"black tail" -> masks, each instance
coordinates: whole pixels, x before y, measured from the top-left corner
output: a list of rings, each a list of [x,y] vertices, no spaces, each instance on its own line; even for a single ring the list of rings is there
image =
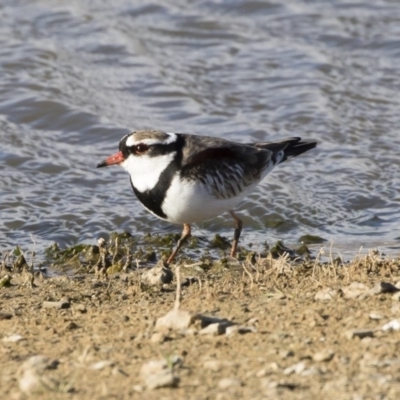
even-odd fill
[[[258,147],[272,151],[275,155],[280,152],[284,150],[284,155],[280,162],[285,162],[288,158],[295,157],[317,146],[317,142],[313,141],[302,141],[300,137],[293,137],[280,142],[266,143],[255,143],[254,146]]]

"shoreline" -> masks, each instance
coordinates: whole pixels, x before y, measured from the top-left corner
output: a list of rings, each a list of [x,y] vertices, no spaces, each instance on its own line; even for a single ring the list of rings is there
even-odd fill
[[[400,396],[399,370],[400,322],[400,259],[381,256],[377,251],[357,258],[348,263],[289,260],[288,255],[260,258],[251,251],[240,261],[221,259],[207,264],[207,260],[183,262],[178,266],[181,285],[180,304],[176,308],[177,270],[173,265],[173,281],[167,284],[160,283],[160,267],[120,270],[103,273],[99,270],[79,270],[73,274],[50,276],[37,271],[1,269],[0,280],[6,275],[12,276],[8,284],[0,285],[1,371],[2,391],[4,398],[72,399],[129,398],[133,397],[160,398],[281,398],[331,398],[354,399],[354,394],[364,398],[380,396],[390,399]],[[126,248],[121,238],[121,252]],[[110,259],[115,254],[110,247]]]

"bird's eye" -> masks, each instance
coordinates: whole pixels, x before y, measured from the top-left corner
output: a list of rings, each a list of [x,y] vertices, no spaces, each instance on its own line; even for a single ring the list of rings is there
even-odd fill
[[[133,146],[133,151],[135,154],[140,155],[144,154],[149,150],[149,146],[141,143],[142,144],[140,144]]]

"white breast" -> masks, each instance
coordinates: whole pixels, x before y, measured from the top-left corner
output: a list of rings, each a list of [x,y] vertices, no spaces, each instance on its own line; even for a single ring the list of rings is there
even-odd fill
[[[146,155],[136,156],[132,155],[120,164],[130,175],[133,186],[140,192],[144,192],[153,189],[158,182],[161,174],[168,166],[174,158],[175,152],[155,157],[149,157]]]
[[[169,222],[180,224],[187,223],[195,223],[215,217],[226,211],[233,209],[237,204],[241,202],[243,198],[255,188],[258,182],[250,186],[238,196],[228,199],[219,199],[212,195],[206,186],[195,181],[187,180],[182,180],[177,172],[173,179],[171,185],[166,194],[162,207],[163,211],[167,216]]]

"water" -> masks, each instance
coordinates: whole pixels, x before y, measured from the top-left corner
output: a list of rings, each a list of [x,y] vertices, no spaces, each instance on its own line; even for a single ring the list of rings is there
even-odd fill
[[[318,140],[320,147],[292,161],[279,166],[239,208],[245,224],[243,243],[260,243],[282,239],[290,245],[304,234],[320,235],[345,250],[379,246],[398,254],[396,238],[400,236],[400,156],[400,4],[395,1],[287,1],[283,2],[238,0],[232,1],[124,1],[0,0],[0,248],[11,248],[17,244],[30,249],[34,240],[39,251],[55,241],[64,246],[83,241],[90,243],[114,230],[126,230],[136,233],[180,231],[179,227],[155,219],[143,209],[132,193],[127,174],[119,168],[96,170],[94,165],[116,151],[119,139],[130,130],[145,128],[210,135],[239,141],[274,140],[294,136]],[[232,236],[232,223],[228,214],[200,224],[193,233],[211,237],[216,231]]]

